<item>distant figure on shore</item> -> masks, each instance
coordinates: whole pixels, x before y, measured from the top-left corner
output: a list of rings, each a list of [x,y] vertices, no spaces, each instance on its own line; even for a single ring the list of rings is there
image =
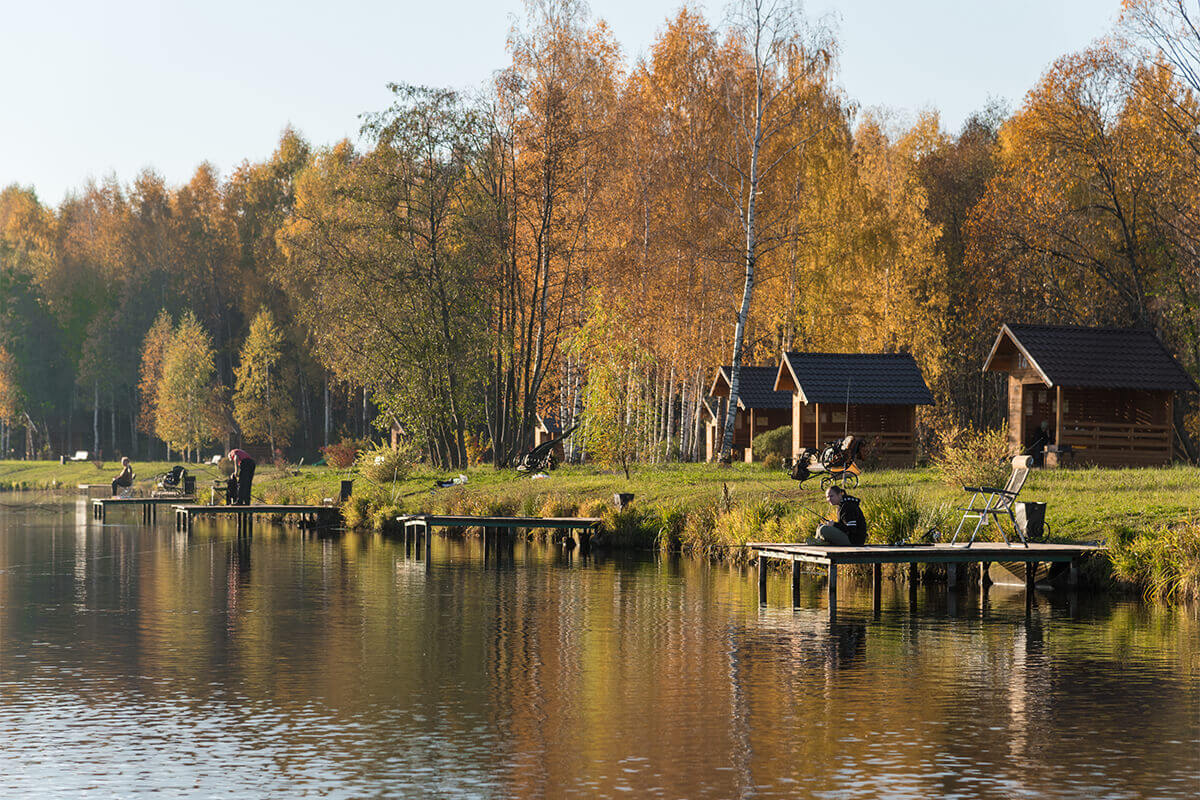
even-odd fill
[[[228,455],[234,466],[233,478],[236,482],[237,494],[236,505],[251,505],[251,488],[256,465],[255,461],[246,451],[236,448],[230,451]]]
[[[843,488],[835,484],[828,487],[826,497],[829,505],[837,510],[837,520],[826,520],[818,527],[811,543],[823,545],[844,546],[864,546],[867,538],[867,524],[860,507],[859,500],[847,494]]]
[[[120,473],[112,480],[111,487],[111,493],[113,497],[118,496],[119,489],[132,487],[134,478],[134,473],[131,462],[130,457],[123,457],[121,461],[122,469]]]
[[[1044,467],[1045,453],[1048,446],[1055,443],[1054,433],[1051,431],[1049,421],[1043,420],[1035,431],[1026,449],[1026,454],[1034,457],[1034,466]]]

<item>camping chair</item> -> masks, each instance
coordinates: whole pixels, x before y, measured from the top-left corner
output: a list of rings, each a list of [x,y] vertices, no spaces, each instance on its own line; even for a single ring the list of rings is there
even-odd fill
[[[988,487],[963,487],[964,491],[971,492],[972,496],[950,544],[955,544],[958,536],[968,519],[977,520],[970,538],[964,546],[969,548],[984,525],[993,524],[998,528],[1005,543],[1011,545],[1008,536],[999,520],[1000,515],[1008,515],[1014,532],[1026,548],[1028,544],[1024,532],[1018,524],[1014,512],[1016,500],[1026,480],[1033,462],[1033,457],[1024,455],[1012,458],[1012,472],[1004,488]],[[976,507],[976,500],[987,497],[982,506]]]

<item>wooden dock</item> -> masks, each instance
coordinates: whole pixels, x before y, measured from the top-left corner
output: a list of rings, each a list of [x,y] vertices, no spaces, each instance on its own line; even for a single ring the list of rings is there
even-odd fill
[[[106,498],[93,498],[91,502],[92,518],[104,522],[106,518],[107,510],[110,506],[121,507],[135,506],[141,508],[143,524],[151,524],[157,521],[157,512],[159,507],[163,505],[176,505],[182,502],[191,502],[194,498],[188,497],[172,497],[168,498],[140,497],[110,497]]]
[[[301,527],[330,527],[341,521],[341,510],[338,506],[267,504],[243,505],[211,505],[179,504],[176,499],[174,507],[176,518],[176,530],[190,532],[195,518],[204,517],[235,516],[239,534],[250,534],[253,529],[253,520],[256,515],[269,515],[288,516],[297,518]]]
[[[766,604],[768,561],[773,560],[791,561],[791,573],[793,606],[800,606],[800,565],[806,563],[825,566],[828,571],[828,598],[830,614],[836,615],[838,565],[872,564],[872,590],[874,605],[877,611],[881,602],[882,564],[908,564],[913,574],[919,564],[946,564],[948,568],[948,589],[957,590],[965,564],[981,563],[981,583],[985,589],[989,581],[988,568],[992,562],[1023,563],[1025,567],[1027,596],[1031,598],[1038,564],[1060,562],[1068,563],[1067,583],[1070,588],[1078,583],[1078,563],[1080,559],[1103,548],[1098,545],[1031,543],[1027,546],[975,542],[972,546],[944,544],[911,546],[881,546],[841,547],[780,543],[751,543],[747,546],[756,552],[758,564],[759,604]],[[910,587],[915,588],[915,582],[910,580]]]
[[[426,569],[429,569],[431,554],[431,534],[434,527],[465,529],[470,528],[481,528],[483,532],[485,559],[490,548],[497,547],[502,531],[542,529],[561,530],[567,532],[573,544],[584,554],[589,553],[591,537],[602,523],[601,518],[589,517],[517,517],[438,515],[419,514],[396,517],[403,527],[406,552],[411,545],[419,548],[423,540]]]

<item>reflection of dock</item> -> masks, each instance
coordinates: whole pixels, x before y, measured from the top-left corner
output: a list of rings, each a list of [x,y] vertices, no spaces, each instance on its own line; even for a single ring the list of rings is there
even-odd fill
[[[403,527],[406,551],[411,537],[414,546],[423,538],[425,553],[425,562],[428,569],[431,552],[431,531],[433,527],[454,528],[481,528],[483,532],[485,558],[490,548],[499,546],[500,538],[505,531],[544,529],[563,531],[580,553],[585,554],[589,553],[591,537],[602,522],[601,518],[589,517],[519,517],[432,515],[420,514],[401,516],[396,519]]]
[[[88,497],[99,494],[107,496],[112,493],[111,483],[93,484],[85,483],[77,484],[77,490],[79,494]]]
[[[105,521],[108,507],[113,506],[121,507],[126,506],[137,506],[141,508],[143,524],[151,524],[157,521],[157,510],[160,505],[176,505],[182,502],[190,502],[194,498],[177,496],[175,497],[145,498],[141,497],[95,498],[91,500],[92,514],[94,520]]]
[[[971,547],[952,545],[838,547],[780,543],[750,543],[749,547],[756,551],[758,559],[759,602],[766,604],[767,563],[771,559],[791,562],[793,606],[798,606],[800,594],[800,564],[808,563],[826,566],[828,570],[828,597],[830,614],[836,614],[838,565],[872,564],[873,601],[877,609],[880,603],[883,564],[908,564],[914,571],[918,564],[947,564],[948,588],[955,589],[959,582],[963,566],[973,563],[981,564],[981,583],[986,584],[991,563],[1025,564],[1026,592],[1032,592],[1039,564],[1062,562],[1067,564],[1067,584],[1072,588],[1077,584],[1079,559],[1102,548],[1095,545],[1030,543],[1027,547],[975,542]]]
[[[180,504],[177,498],[174,507],[176,518],[176,530],[190,532],[194,518],[200,517],[235,516],[239,533],[252,533],[254,516],[261,515],[292,517],[298,519],[300,527],[330,527],[341,521],[341,509],[336,506],[312,505],[265,504],[249,505],[202,505]]]

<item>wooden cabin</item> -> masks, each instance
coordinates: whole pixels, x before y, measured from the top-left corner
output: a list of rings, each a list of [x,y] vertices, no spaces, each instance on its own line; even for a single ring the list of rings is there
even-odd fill
[[[1002,327],[984,365],[984,370],[1008,373],[1008,439],[1014,454],[1030,449],[1044,421],[1053,437],[1047,456],[1051,466],[1063,458],[1081,464],[1114,466],[1129,465],[1165,465],[1171,462],[1174,450],[1173,409],[1175,393],[1195,391],[1198,386],[1150,330],[1007,324]]]
[[[533,447],[538,447],[561,435],[562,429],[558,419],[552,415],[535,415]],[[563,442],[559,442],[552,448],[556,460],[560,464],[565,462],[565,452]]]
[[[933,399],[915,359],[909,354],[848,354],[787,352],[777,371],[774,389],[788,393],[791,400],[792,452],[797,457],[804,448],[819,449],[824,443],[852,435],[860,439],[873,457],[889,466],[911,466],[915,460],[916,406],[933,404]]]
[[[789,424],[791,420],[791,396],[774,390],[776,367],[742,366],[740,374],[738,405],[735,417],[732,456],[734,460],[754,461],[752,439],[761,434]],[[705,404],[707,421],[706,428],[706,459],[711,462],[719,456],[730,389],[731,367],[719,367]]]

